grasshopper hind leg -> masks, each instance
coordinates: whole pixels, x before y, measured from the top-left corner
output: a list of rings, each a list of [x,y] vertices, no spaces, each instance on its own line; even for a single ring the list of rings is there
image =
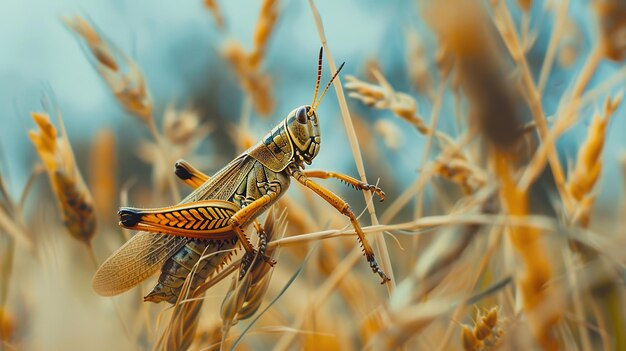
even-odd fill
[[[138,224],[141,220],[142,215],[133,209],[127,208],[123,208],[118,211],[118,212],[120,223],[121,226],[126,227],[133,227]]]
[[[175,164],[175,168],[174,172],[177,177],[184,182],[189,186],[195,189],[207,181],[210,177],[202,172],[193,167],[190,163],[180,158]]]

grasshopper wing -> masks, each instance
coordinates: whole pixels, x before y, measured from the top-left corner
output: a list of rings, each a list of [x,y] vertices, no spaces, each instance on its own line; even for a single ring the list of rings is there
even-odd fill
[[[166,260],[185,245],[189,239],[184,237],[144,232],[139,232],[109,257],[100,267],[93,278],[92,284],[94,291],[103,296],[111,296],[119,294],[135,286],[156,272]]]
[[[163,264],[169,258],[184,246],[190,239],[186,237],[140,231],[108,258],[100,267],[93,278],[92,285],[97,293],[104,296],[113,296],[128,290],[154,274]],[[253,167],[255,160],[244,153],[238,157],[200,186],[180,203],[190,203],[210,199],[216,199],[227,200],[235,191],[240,182],[244,180],[246,175]]]

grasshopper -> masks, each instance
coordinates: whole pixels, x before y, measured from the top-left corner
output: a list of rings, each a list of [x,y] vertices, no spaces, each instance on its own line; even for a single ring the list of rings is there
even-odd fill
[[[269,265],[276,263],[265,256],[263,249],[266,245],[264,234],[257,218],[281,197],[287,190],[292,178],[314,192],[350,219],[371,269],[381,277],[383,285],[389,280],[376,261],[373,251],[348,203],[335,194],[314,182],[310,178],[336,178],[360,190],[372,191],[384,201],[384,193],[379,187],[365,183],[346,175],[319,170],[304,170],[305,164],[309,166],[320,150],[320,129],[316,110],[324,95],[342,68],[343,63],[334,74],[318,99],[319,85],[321,77],[323,47],[319,54],[316,85],[312,103],[295,109],[260,141],[239,156],[210,178],[183,160],[178,161],[175,166],[175,175],[194,189],[180,204],[166,208],[146,209],[123,207],[118,211],[121,227],[140,231],[109,257],[94,275],[93,286],[95,291],[104,296],[116,295],[133,287],[153,274],[161,266],[159,281],[153,290],[144,297],[144,301],[176,303],[185,279],[193,271],[191,286],[192,291],[230,259],[238,242],[245,251],[242,261],[242,274],[257,252],[243,230],[253,223],[259,235],[259,254]]]

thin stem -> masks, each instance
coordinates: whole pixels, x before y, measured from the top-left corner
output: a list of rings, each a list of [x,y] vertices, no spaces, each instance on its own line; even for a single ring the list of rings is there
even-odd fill
[[[367,180],[360,148],[347,105],[340,78],[334,79],[334,86],[346,131],[350,144],[351,149],[361,181],[367,183]],[[375,236],[377,253],[381,260],[381,265],[383,269],[390,278],[390,282],[386,285],[389,295],[394,288],[396,283],[386,243],[383,236],[379,234]],[[313,0],[308,0],[315,22],[331,71],[336,73],[337,69],[328,46],[322,23],[321,18]],[[379,223],[371,200],[372,196],[371,191],[363,191],[366,202],[373,226]]]
[[[158,147],[163,161],[167,164],[172,162],[169,158],[169,153],[165,144],[155,124],[153,116],[151,116],[147,122],[150,132]],[[168,172],[166,176],[173,200],[177,203],[180,201],[180,195],[175,181],[173,172]]]
[[[422,157],[421,167],[424,169],[428,163],[433,141],[433,137],[436,132],[445,90],[447,83],[448,74],[447,69],[442,72],[441,82],[439,84],[431,113],[431,121],[427,133],[427,138]],[[423,213],[423,198],[425,185],[427,181],[428,175],[424,172],[420,172],[417,183],[422,185],[417,193],[416,208],[414,218],[420,218]],[[412,247],[410,261],[410,266],[413,266],[418,256],[418,252],[419,236],[415,236],[412,240],[411,247]]]
[[[385,231],[409,231],[414,232],[420,230],[452,225],[470,225],[474,224],[483,225],[493,225],[495,221],[500,225],[514,227],[525,227],[534,228],[549,232],[560,232],[559,226],[552,218],[536,215],[519,216],[501,215],[475,214],[451,214],[453,215],[430,216],[417,219],[411,221],[394,224],[382,224],[362,227],[364,234],[370,234]],[[276,246],[288,246],[297,245],[343,236],[354,236],[354,231],[350,227],[343,229],[336,229],[319,231],[311,233],[296,235],[273,241],[268,244],[268,248],[272,248]],[[590,244],[598,248],[604,245],[609,245],[605,243],[599,244],[599,238],[594,238],[593,243],[577,236],[573,239],[583,240],[586,244]],[[413,235],[419,235],[419,233],[414,233]]]
[[[546,52],[546,55],[540,73],[538,87],[538,92],[541,96],[544,91],[550,72],[551,71],[558,47],[564,28],[564,23],[566,18],[569,0],[562,0],[558,10],[555,23]]]
[[[542,106],[541,97],[533,80],[531,72],[520,44],[518,36],[514,26],[512,18],[507,6],[506,1],[499,1],[491,4],[496,12],[499,13],[503,23],[495,22],[513,58],[521,68],[521,76],[523,85],[527,91],[527,94],[523,94],[528,104],[539,133],[540,140],[544,143],[548,133],[548,129],[544,111]],[[554,145],[548,144],[548,159],[552,170],[555,183],[561,197],[565,205],[568,207],[571,201],[565,188],[565,177]]]
[[[424,168],[428,162],[430,153],[432,148],[432,144],[434,134],[437,129],[437,126],[439,118],[446,86],[448,73],[444,72],[442,76],[442,80],[438,88],[436,98],[433,104],[433,108],[431,112],[431,122],[427,133],[427,137],[422,157],[421,167]],[[415,217],[418,218],[422,215],[423,205],[423,189],[417,193],[417,203]],[[419,177],[424,178],[426,173],[422,172]]]
[[[32,170],[20,197],[17,208],[17,211],[20,212],[23,210],[29,193],[32,187],[37,176],[44,172],[44,168],[42,164],[37,164]],[[19,217],[22,214],[18,214]]]
[[[381,218],[381,223],[389,223],[410,200],[413,199],[414,195],[422,189],[428,180],[434,173],[434,169],[429,165],[420,170],[420,175],[415,180],[387,209],[383,214]],[[438,159],[443,162],[454,156],[459,150],[470,142],[475,134],[474,130],[469,130],[457,145],[449,145],[441,154]],[[426,174],[423,177],[422,174]]]

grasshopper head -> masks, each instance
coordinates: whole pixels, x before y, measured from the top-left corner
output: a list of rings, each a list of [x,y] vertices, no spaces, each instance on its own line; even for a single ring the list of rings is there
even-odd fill
[[[297,156],[299,156],[306,164],[311,164],[312,159],[316,157],[319,151],[320,145],[320,130],[316,111],[324,96],[328,89],[343,67],[345,62],[341,64],[337,70],[333,75],[318,99],[319,86],[322,70],[323,47],[321,47],[319,52],[317,76],[316,84],[312,104],[301,106],[291,111],[285,121],[285,125]]]
[[[289,135],[291,141],[297,154],[300,155],[306,164],[311,164],[312,159],[316,157],[319,151],[320,145],[320,131],[316,112],[308,104],[297,108],[290,112],[285,122]]]

